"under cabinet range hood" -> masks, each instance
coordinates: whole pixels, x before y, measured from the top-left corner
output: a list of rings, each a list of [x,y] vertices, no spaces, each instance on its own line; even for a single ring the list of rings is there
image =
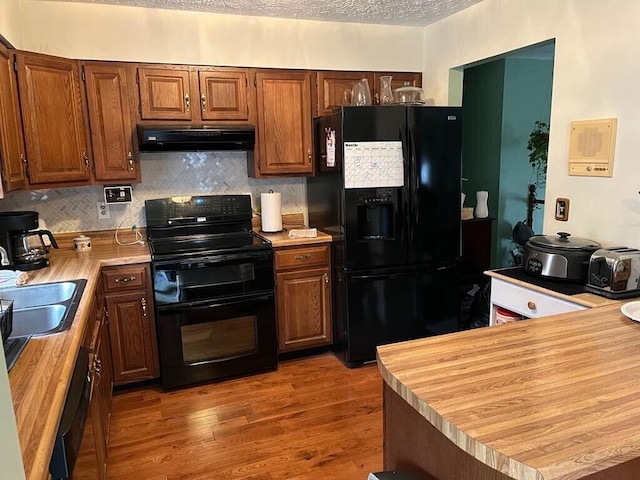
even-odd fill
[[[255,143],[255,129],[253,125],[230,126],[212,126],[208,125],[194,126],[178,126],[138,125],[139,143],[139,151],[144,152],[181,151],[217,151],[226,150],[253,151]]]

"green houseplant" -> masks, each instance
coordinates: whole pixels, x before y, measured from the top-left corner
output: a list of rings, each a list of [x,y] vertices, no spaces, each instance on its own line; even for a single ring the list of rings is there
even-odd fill
[[[544,200],[537,198],[537,191],[540,187],[545,185],[546,179],[548,154],[549,134],[549,125],[541,121],[536,121],[532,132],[530,133],[527,148],[529,152],[529,162],[532,168],[532,172],[528,189],[527,214],[526,224],[533,229],[533,210],[537,208],[539,204],[544,204]]]
[[[534,130],[530,133],[527,148],[529,152],[529,162],[532,168],[532,183],[537,187],[544,185],[546,179],[548,154],[549,134],[549,124],[536,120]]]

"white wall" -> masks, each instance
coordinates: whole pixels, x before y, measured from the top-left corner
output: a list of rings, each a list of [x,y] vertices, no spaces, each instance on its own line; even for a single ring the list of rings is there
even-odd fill
[[[619,244],[640,247],[640,171],[638,165],[638,141],[640,137],[640,97],[639,91],[640,68],[640,44],[638,30],[640,23],[640,2],[624,0],[611,0],[605,3],[595,0],[485,0],[475,6],[425,28],[425,70],[423,80],[427,97],[434,97],[436,104],[447,104],[450,69],[555,37],[555,60],[551,114],[551,129],[544,229],[547,234],[565,230],[576,236],[596,240],[608,245]],[[618,128],[613,178],[571,177],[567,175],[567,157],[570,122],[575,120],[618,117]],[[568,197],[571,201],[569,222],[557,222],[553,217],[556,197]]]
[[[394,70],[422,71],[423,28],[351,24],[281,19],[104,5],[20,0],[23,35],[22,49],[74,58],[147,61],[151,62],[278,67],[284,68]]]
[[[21,24],[19,12],[19,0],[0,0],[0,34],[16,48],[21,48]]]

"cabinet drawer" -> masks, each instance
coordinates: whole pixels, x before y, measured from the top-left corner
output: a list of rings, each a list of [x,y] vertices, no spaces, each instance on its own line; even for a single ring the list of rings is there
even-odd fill
[[[110,269],[103,269],[102,274],[105,292],[138,289],[147,289],[147,266],[143,264],[144,265],[135,265]]]
[[[274,249],[275,269],[278,270],[301,267],[320,266],[325,266],[329,265],[330,261],[329,245],[318,246],[288,249]]]
[[[491,303],[505,308],[530,318],[540,317],[586,309],[588,307],[526,288],[493,278],[491,282]]]

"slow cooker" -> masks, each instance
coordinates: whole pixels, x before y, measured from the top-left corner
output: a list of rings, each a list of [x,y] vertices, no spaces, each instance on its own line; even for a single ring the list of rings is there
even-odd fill
[[[535,276],[581,283],[586,283],[589,261],[592,253],[601,247],[599,243],[588,239],[570,238],[570,234],[565,232],[558,232],[556,236],[544,235],[531,236],[524,246],[523,267],[528,274]]]

